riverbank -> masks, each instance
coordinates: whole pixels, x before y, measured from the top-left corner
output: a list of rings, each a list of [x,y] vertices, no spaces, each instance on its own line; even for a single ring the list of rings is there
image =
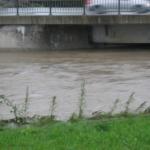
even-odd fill
[[[71,121],[65,122],[51,122],[47,120],[42,120],[39,122],[22,127],[12,129],[0,126],[0,149],[5,150],[11,149],[12,150],[22,149],[43,150],[49,149],[54,150],[110,150],[108,149],[115,150],[126,150],[130,149],[135,150],[139,149],[140,150],[146,150],[150,149],[150,115],[137,115],[139,116],[134,116],[111,118],[106,118],[98,120],[80,120],[72,122]]]

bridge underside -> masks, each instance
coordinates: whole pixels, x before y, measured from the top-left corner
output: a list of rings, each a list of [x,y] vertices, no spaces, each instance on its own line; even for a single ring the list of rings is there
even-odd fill
[[[99,16],[0,16],[0,25],[103,25],[123,24],[150,24],[150,15],[111,15],[103,15]]]

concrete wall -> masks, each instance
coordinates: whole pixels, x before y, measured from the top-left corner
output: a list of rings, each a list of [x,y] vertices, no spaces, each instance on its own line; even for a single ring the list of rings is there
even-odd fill
[[[44,29],[44,38],[48,44],[49,48],[52,49],[72,49],[89,48],[91,47],[90,40],[91,27],[87,26],[71,26],[67,25],[69,26],[45,26]]]
[[[36,49],[41,47],[46,48],[47,46],[44,40],[42,35],[43,31],[43,27],[37,26],[1,26],[0,29],[0,49],[32,49]]]
[[[64,50],[71,49],[80,49],[89,48],[91,47],[90,40],[91,27],[87,26],[31,26],[27,25],[29,26],[1,26],[0,29],[0,49],[23,49],[36,49],[44,50],[46,49],[51,50],[55,50],[66,49]]]
[[[82,25],[53,25],[37,26],[33,25],[29,26],[30,25],[24,26],[1,26],[0,29],[0,49],[22,49],[20,50],[26,49],[55,50],[64,50],[80,49],[91,48],[95,47],[93,43],[128,43],[150,43],[150,25],[146,24],[147,25],[140,25],[135,24],[137,25],[96,25],[92,26]],[[93,42],[91,45],[91,41]]]
[[[105,25],[93,26],[92,35],[93,42],[100,43],[150,43],[150,25],[147,25],[133,24],[131,25]]]

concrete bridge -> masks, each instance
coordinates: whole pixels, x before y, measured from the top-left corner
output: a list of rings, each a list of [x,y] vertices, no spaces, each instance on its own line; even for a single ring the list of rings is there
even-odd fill
[[[37,43],[44,41],[49,45],[51,49],[67,49],[86,48],[93,47],[96,43],[103,44],[112,44],[135,43],[150,43],[150,15],[101,15],[93,16],[84,15],[80,16],[0,16],[0,26],[14,26],[18,27],[19,26],[24,27],[23,35],[31,35],[32,39],[36,39],[40,40]],[[22,45],[28,46],[28,41],[25,45],[25,39]],[[10,43],[5,41],[4,43]],[[4,37],[0,39],[5,39]],[[40,39],[37,37],[41,37]]]
[[[146,13],[128,13],[130,12],[125,13],[121,12],[119,7],[115,12],[108,13],[101,15],[90,15],[86,12],[85,5],[78,3],[83,7],[62,7],[63,5],[58,7],[54,6],[50,7],[45,3],[46,7],[38,7],[38,8],[22,6],[18,8],[19,4],[15,5],[10,8],[0,8],[0,27],[7,26],[16,26],[16,27],[20,26],[24,28],[22,32],[23,34],[23,39],[25,39],[25,35],[32,34],[32,32],[38,32],[38,34],[31,35],[33,39],[37,39],[38,36],[43,38],[37,42],[43,41],[48,43],[52,49],[66,48],[70,49],[71,48],[84,48],[93,46],[93,44],[98,43],[102,44],[103,43],[110,44],[108,43],[118,44],[127,43],[150,43],[150,11]],[[23,45],[28,45],[27,43]],[[117,1],[120,2],[120,0]]]

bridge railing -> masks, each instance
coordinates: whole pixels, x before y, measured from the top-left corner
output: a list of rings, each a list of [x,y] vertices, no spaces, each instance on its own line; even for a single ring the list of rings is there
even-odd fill
[[[0,0],[0,15],[51,15],[100,15],[115,15],[134,14],[150,14],[150,0]]]

